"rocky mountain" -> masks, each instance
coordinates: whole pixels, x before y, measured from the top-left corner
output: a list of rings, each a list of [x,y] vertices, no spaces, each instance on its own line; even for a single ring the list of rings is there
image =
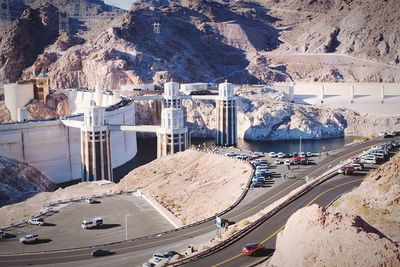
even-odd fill
[[[324,208],[317,205],[303,208],[294,213],[288,220],[283,231],[278,234],[275,251],[270,262],[269,266],[400,266],[400,253],[398,245],[358,216],[339,213],[329,213]]]
[[[36,168],[26,163],[0,156],[0,206],[21,201],[37,193],[45,191],[53,191],[56,189],[56,185],[50,181],[48,177],[47,177]]]
[[[57,10],[53,5],[45,4],[39,9],[33,9],[29,8],[25,10],[19,19],[15,21],[7,31],[0,38],[0,68],[4,73],[5,83],[10,82],[15,82],[21,75],[23,70],[33,64],[38,56],[43,52],[44,48],[56,40],[58,33],[58,19]]]
[[[343,212],[360,215],[367,223],[378,229],[393,241],[400,242],[400,231],[398,226],[400,225],[400,158],[398,155],[378,169],[370,173],[361,184],[361,185],[339,199],[330,209],[334,212]]]

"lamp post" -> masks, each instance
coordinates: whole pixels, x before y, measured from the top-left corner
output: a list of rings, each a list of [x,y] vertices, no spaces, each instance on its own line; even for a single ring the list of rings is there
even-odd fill
[[[126,212],[125,217],[125,234],[126,238],[125,238],[127,241],[128,237],[128,229],[127,220],[128,216],[132,215],[131,214],[127,214]]]

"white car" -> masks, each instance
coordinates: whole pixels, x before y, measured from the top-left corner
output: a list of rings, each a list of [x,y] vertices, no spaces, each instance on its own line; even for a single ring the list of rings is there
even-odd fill
[[[357,163],[353,163],[352,165],[355,171],[356,170],[362,170],[363,169],[362,165]]]
[[[257,166],[257,169],[268,168],[268,164],[264,163],[260,164]]]
[[[285,154],[281,152],[280,151],[277,155],[278,158],[284,158],[285,156]]]
[[[25,236],[20,238],[19,241],[22,243],[31,243],[39,240],[39,235],[38,235],[28,234],[30,235],[25,235]]]
[[[227,152],[229,153],[225,153],[225,156],[229,157],[233,157],[236,156],[236,153],[232,152]]]
[[[360,161],[362,163],[372,164],[376,164],[376,160],[375,160],[371,158],[361,158]]]
[[[86,203],[91,204],[95,203],[95,201],[91,198],[86,198],[85,201]]]
[[[272,158],[277,156],[278,155],[274,152],[269,152],[268,156],[269,154],[269,157],[273,157]]]
[[[283,161],[279,159],[277,159],[273,162],[277,165],[279,165],[283,163]]]
[[[284,165],[288,166],[291,165],[291,161],[289,160],[285,160],[284,163]]]
[[[37,225],[41,226],[45,223],[43,221],[37,218],[32,218],[28,220],[28,224],[33,225]]]

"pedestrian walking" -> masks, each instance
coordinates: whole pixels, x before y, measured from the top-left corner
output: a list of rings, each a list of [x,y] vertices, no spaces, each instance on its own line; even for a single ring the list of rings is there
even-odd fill
[[[284,174],[284,179],[286,179],[286,174]]]

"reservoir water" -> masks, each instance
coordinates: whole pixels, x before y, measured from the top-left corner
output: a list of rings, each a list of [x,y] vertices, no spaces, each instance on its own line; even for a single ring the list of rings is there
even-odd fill
[[[114,181],[117,182],[132,170],[135,168],[148,163],[157,157],[157,138],[148,138],[144,139],[137,139],[138,153],[132,160],[121,166],[113,170],[114,177]],[[287,153],[298,152],[300,140],[261,141],[254,141],[239,139],[237,147],[244,150],[248,150],[266,152],[272,152],[270,151]],[[315,152],[326,151],[342,147],[347,144],[353,142],[357,137],[341,137],[337,138],[312,140],[301,140],[302,151],[307,152]],[[214,144],[214,139],[192,138],[192,144],[197,145],[205,143],[208,147],[209,146]]]

